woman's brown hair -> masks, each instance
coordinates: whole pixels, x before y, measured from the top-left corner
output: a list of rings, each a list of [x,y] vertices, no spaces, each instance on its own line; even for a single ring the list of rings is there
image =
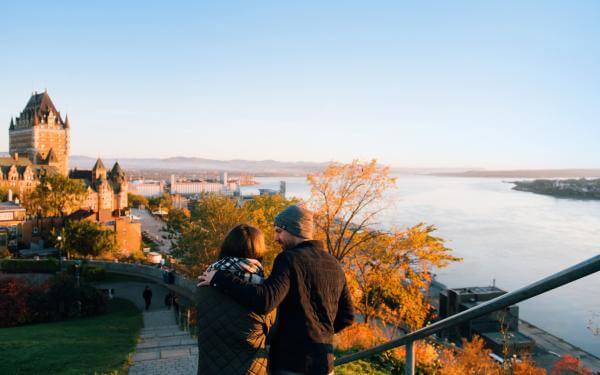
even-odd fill
[[[253,226],[246,224],[239,224],[228,232],[221,246],[220,259],[228,256],[232,257],[256,259],[261,261],[266,252],[266,248],[264,240],[264,236],[261,230]]]

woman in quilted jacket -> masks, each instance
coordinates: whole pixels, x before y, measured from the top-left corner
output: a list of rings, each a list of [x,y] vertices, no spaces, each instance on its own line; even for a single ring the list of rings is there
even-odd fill
[[[198,346],[199,350],[198,375],[217,374],[267,374],[267,365],[266,338],[275,319],[275,311],[265,316],[254,313],[215,288],[204,287],[198,289]],[[222,243],[219,260],[210,266],[209,270],[217,269],[231,272],[253,283],[262,283],[264,275],[261,260],[266,251],[263,234],[259,229],[247,224],[240,224],[229,232]]]

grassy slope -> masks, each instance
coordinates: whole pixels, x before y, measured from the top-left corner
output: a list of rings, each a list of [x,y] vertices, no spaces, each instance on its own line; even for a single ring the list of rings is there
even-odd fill
[[[68,321],[0,329],[0,374],[120,374],[125,374],[129,356],[134,350],[138,333],[142,326],[142,314],[130,301],[115,299],[111,301],[108,313],[100,316]]]

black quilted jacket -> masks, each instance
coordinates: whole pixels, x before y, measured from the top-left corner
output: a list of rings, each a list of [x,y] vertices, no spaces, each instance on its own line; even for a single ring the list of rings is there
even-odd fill
[[[267,373],[267,354],[265,348],[266,336],[275,319],[275,311],[267,315],[256,314],[216,289],[210,287],[198,288],[198,346],[199,350],[198,375],[219,374],[250,374],[255,375]]]
[[[344,273],[338,261],[325,250],[320,241],[305,241],[295,248],[283,251],[276,257],[271,274],[262,285],[247,284],[243,280],[228,272],[218,271],[210,284],[215,286],[257,313],[267,313],[278,307],[278,324],[272,335],[269,358],[271,369],[284,370],[308,374],[329,374],[333,369],[333,334],[352,324],[354,317],[353,305],[348,292]]]

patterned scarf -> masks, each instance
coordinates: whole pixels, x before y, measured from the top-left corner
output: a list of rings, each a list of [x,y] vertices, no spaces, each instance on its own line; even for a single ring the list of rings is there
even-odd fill
[[[263,284],[264,272],[261,262],[255,259],[230,257],[226,257],[219,260],[208,267],[207,271],[220,270],[231,272],[237,276],[252,284]]]

